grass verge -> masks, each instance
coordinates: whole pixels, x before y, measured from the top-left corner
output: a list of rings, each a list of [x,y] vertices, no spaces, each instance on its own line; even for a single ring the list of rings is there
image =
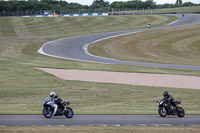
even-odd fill
[[[173,28],[162,30],[157,30],[141,32],[136,34],[128,35],[104,40],[96,43],[89,46],[89,52],[95,55],[124,60],[140,62],[148,62],[166,64],[192,65],[200,65],[200,49],[199,45],[200,39],[200,29],[200,25],[194,25],[190,26]]]
[[[71,105],[75,112],[75,114],[157,114],[157,106],[156,101],[161,97],[164,90],[168,90],[176,99],[181,97],[182,101],[182,107],[186,110],[186,114],[200,114],[200,105],[197,103],[200,99],[199,94],[199,90],[183,89],[164,88],[154,87],[138,86],[115,84],[93,83],[88,82],[72,81],[65,81],[39,70],[34,69],[28,66],[22,65],[19,63],[14,63],[6,61],[0,63],[5,65],[0,69],[0,77],[1,81],[0,92],[0,102],[1,106],[0,110],[0,114],[41,114],[42,108],[42,104],[45,98],[49,96],[49,91],[54,91],[61,97],[65,100],[70,100],[72,104]]]
[[[124,11],[122,12],[133,13],[137,13],[141,14],[151,12],[149,13],[158,14],[167,14],[172,13],[170,14],[178,13],[176,14],[181,13],[179,14],[184,13],[196,13],[200,12],[200,6],[187,6],[189,7],[185,7],[169,8],[158,9],[148,10],[150,11],[146,10],[140,10],[128,11]]]
[[[43,18],[33,18],[5,17],[1,17],[0,20],[0,28],[1,26],[0,34],[0,38],[13,38],[36,39],[53,40],[66,37],[97,33],[114,31],[125,30],[144,28],[145,27],[146,28],[148,23],[151,23],[152,26],[159,26],[167,24],[174,21],[178,19],[179,18],[175,16],[159,15],[130,15],[128,16],[92,16],[86,17],[88,16],[80,17],[57,17],[49,18],[51,17]]]
[[[179,132],[184,133],[199,133],[200,127],[2,127],[0,131],[1,132],[18,133],[18,132],[25,133],[41,133],[45,132],[52,133],[56,132],[63,133],[69,132],[80,133],[119,133],[158,133],[175,133]]]

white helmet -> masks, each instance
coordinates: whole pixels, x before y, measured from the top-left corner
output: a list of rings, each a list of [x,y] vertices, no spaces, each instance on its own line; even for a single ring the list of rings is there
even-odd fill
[[[50,96],[51,98],[55,98],[56,94],[55,92],[50,92]]]

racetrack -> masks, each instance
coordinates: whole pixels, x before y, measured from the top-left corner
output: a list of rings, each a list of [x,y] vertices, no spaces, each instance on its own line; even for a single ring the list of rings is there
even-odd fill
[[[102,33],[94,34],[78,36],[61,39],[49,42],[44,45],[38,52],[45,55],[61,58],[73,60],[76,60],[88,62],[102,63],[107,64],[122,64],[129,65],[142,66],[151,67],[168,68],[177,69],[196,70],[200,70],[200,66],[179,65],[163,64],[150,63],[138,62],[124,61],[113,59],[106,58],[95,56],[90,54],[87,49],[89,45],[93,43],[104,39],[122,35],[131,34],[148,30],[151,30],[146,28],[146,29],[131,30],[125,31],[121,31]],[[181,17],[180,15],[176,15],[180,17],[180,20],[178,21],[165,26],[157,27],[150,29],[152,30],[170,28],[179,26],[183,26],[195,24],[200,23],[200,15],[185,15],[185,17]]]
[[[169,116],[166,118],[162,118],[157,115],[144,115],[140,116],[134,115],[75,115],[73,119],[67,119],[64,117],[54,117],[51,119],[47,119],[40,115],[0,115],[0,126],[57,126],[61,125],[68,126],[77,126],[75,125],[84,126],[143,126],[200,126],[200,116],[190,116],[186,115],[184,118],[180,118]],[[68,59],[85,61],[88,62],[104,63],[113,64],[122,64],[153,67],[158,67],[178,69],[200,70],[200,66],[186,66],[180,65],[158,64],[148,63],[132,62],[116,60],[103,58],[90,55],[87,51],[87,46],[92,43],[103,38],[115,36],[124,34],[128,34],[137,32],[142,31],[148,30],[150,29],[139,29],[141,30],[118,31],[116,32],[102,33],[91,35],[85,35],[76,37],[72,37],[58,40],[46,43],[40,50],[40,53],[51,56]],[[187,15],[179,21],[170,25],[154,28],[150,30],[159,29],[168,28],[176,26],[181,26],[199,23],[200,21],[200,15]]]
[[[191,115],[183,117],[184,118],[179,118],[175,116],[168,116],[165,118],[163,118],[158,115],[76,115],[71,119],[67,119],[63,116],[55,117],[48,119],[41,115],[0,115],[0,127],[3,126],[200,126],[200,116],[195,116]]]

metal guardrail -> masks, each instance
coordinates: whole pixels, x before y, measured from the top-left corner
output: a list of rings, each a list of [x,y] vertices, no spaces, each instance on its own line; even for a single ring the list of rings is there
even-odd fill
[[[61,14],[57,15],[59,14],[47,15],[33,15],[21,16],[17,16],[20,17],[66,17],[81,16],[107,16],[110,14],[106,13],[86,13],[82,14]]]

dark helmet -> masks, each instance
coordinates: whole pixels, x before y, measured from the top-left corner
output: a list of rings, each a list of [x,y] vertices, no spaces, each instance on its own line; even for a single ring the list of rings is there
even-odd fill
[[[163,96],[166,97],[169,95],[168,91],[164,91]]]

